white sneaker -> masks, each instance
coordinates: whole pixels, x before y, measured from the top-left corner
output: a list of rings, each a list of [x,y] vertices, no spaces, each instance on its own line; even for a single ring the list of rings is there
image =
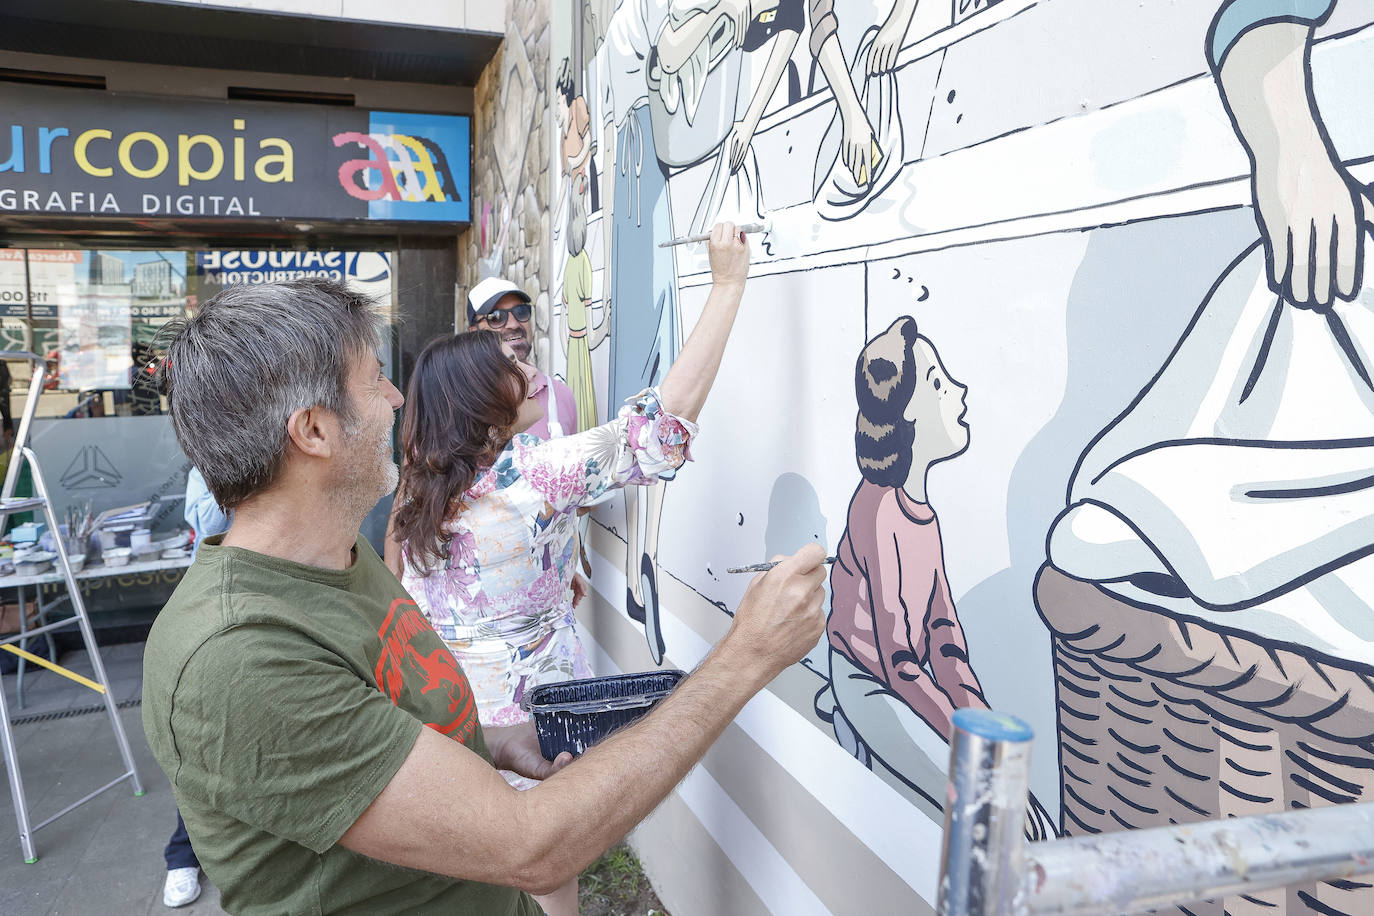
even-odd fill
[[[164,887],[163,902],[165,906],[174,908],[184,906],[194,901],[199,897],[201,890],[199,879],[199,868],[191,867],[168,870]]]

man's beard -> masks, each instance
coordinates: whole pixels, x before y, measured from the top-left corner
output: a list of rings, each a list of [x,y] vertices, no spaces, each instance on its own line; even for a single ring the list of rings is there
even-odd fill
[[[511,348],[516,351],[516,356],[522,361],[527,361],[531,350],[530,338],[524,329],[517,326],[513,329],[502,330],[502,340],[510,344]],[[506,335],[520,334],[519,338]]]
[[[350,456],[340,476],[340,488],[345,499],[364,515],[384,496],[394,491],[399,481],[399,468],[393,458],[390,425],[373,442],[368,442],[362,418],[343,425],[344,440],[343,447]]]

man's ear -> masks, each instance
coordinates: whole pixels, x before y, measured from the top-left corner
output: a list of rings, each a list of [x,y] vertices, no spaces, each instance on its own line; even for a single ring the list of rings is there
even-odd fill
[[[332,413],[319,406],[305,408],[299,408],[291,413],[287,422],[287,433],[293,446],[308,457],[331,458],[334,447],[334,438],[337,434],[339,423]]]

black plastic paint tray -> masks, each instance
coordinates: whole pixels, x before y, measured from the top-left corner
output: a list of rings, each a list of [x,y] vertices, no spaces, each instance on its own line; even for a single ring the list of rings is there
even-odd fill
[[[566,681],[540,685],[522,697],[521,707],[532,714],[542,754],[550,761],[565,750],[578,755],[616,730],[642,717],[660,700],[671,692],[686,674],[681,670],[668,669]]]

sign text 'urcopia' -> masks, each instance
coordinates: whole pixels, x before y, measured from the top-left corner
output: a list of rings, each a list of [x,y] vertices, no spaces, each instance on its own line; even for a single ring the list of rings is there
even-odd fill
[[[350,108],[157,98],[42,87],[8,86],[0,122],[0,215],[173,217],[183,219],[268,218],[466,222],[469,218],[470,123],[466,117],[371,111]]]

